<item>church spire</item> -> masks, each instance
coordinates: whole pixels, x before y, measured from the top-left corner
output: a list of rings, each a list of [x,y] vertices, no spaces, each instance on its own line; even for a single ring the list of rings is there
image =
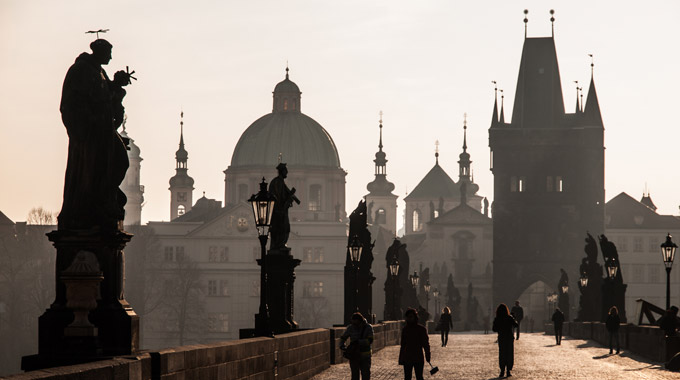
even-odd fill
[[[464,114],[464,122],[463,127],[464,131],[463,148],[463,152],[459,156],[459,181],[469,182],[471,174],[470,169],[471,164],[470,155],[467,151],[467,114]]]
[[[372,195],[389,194],[394,190],[395,186],[386,179],[386,162],[387,164],[386,154],[383,150],[383,143],[382,139],[383,123],[382,118],[383,114],[380,110],[379,129],[379,138],[378,151],[376,152],[374,161],[375,165],[375,179],[367,185],[367,188]]]
[[[190,211],[192,207],[192,193],[194,181],[188,174],[187,162],[188,160],[188,153],[185,149],[183,135],[183,110],[180,115],[180,135],[179,148],[176,153],[176,174],[169,180],[171,194],[170,213],[171,220],[172,220]]]
[[[580,81],[576,80],[574,82],[576,86],[576,97],[575,110],[575,114],[579,114],[580,110],[579,97],[579,82]]]
[[[287,64],[285,71],[285,79],[277,84],[273,92],[273,113],[282,112],[300,112],[301,102],[301,93],[299,87],[289,79],[289,68]]]
[[[185,149],[183,137],[183,111],[181,111],[180,118],[180,135],[179,148],[176,152],[176,169],[187,169],[188,153]]]
[[[438,159],[439,155],[439,140],[436,140],[435,143],[435,161],[436,159],[435,165],[439,165]]]
[[[491,127],[495,127],[498,123],[498,113],[497,96],[498,90],[497,83],[495,80],[491,82],[494,84],[494,105],[492,115]]]

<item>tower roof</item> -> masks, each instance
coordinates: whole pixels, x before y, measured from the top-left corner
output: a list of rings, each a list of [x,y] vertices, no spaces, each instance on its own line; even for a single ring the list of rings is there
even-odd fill
[[[650,193],[643,193],[643,195],[640,201],[640,202],[654,211],[658,210],[657,209],[657,208],[651,198],[651,197]]]
[[[405,198],[405,200],[414,199],[436,199],[440,198],[449,199],[455,199],[459,197],[459,189],[453,179],[436,163],[433,167],[410,193]]]
[[[186,162],[188,159],[188,152],[185,150],[183,136],[183,111],[181,112],[180,131],[180,135],[179,148],[176,152],[176,160],[179,162]]]
[[[498,92],[497,86],[494,90],[494,104],[492,114],[491,127],[495,127],[498,123],[498,114],[497,95],[497,90]],[[495,80],[493,83],[496,84]]]
[[[542,37],[538,38],[525,38],[515,95],[512,119],[513,128],[549,128],[558,126],[564,118],[565,111],[558,64],[555,45],[553,37]]]
[[[584,121],[586,125],[597,126],[603,126],[603,123],[601,114],[597,95],[594,82],[594,77],[591,75],[591,79],[586,102],[584,113]]]
[[[381,118],[379,124],[379,137],[378,152],[376,152],[374,161],[375,165],[375,179],[366,186],[370,194],[375,196],[386,195],[392,195],[395,185],[386,179],[386,165],[387,161],[385,152],[383,152],[382,133],[383,128],[382,119],[382,111],[381,114]]]

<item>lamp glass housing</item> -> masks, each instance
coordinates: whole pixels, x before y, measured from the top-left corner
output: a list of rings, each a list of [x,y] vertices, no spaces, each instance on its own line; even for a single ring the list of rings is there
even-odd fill
[[[253,194],[248,201],[250,203],[252,208],[256,226],[260,235],[266,235],[271,224],[271,220],[275,203],[275,198],[267,189],[267,184],[264,178],[260,184],[260,190],[257,194]]]
[[[672,235],[668,234],[665,242],[661,245],[661,249],[662,257],[664,264],[667,269],[671,269],[674,260],[674,256],[677,248],[677,246],[672,240]]]
[[[389,270],[391,275],[396,277],[398,275],[399,269],[399,263],[397,259],[396,259],[392,261],[392,262],[389,266]]]

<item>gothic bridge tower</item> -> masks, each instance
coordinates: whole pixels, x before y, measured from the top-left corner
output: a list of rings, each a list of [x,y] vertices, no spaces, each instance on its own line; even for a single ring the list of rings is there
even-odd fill
[[[531,285],[542,282],[553,288],[557,285],[561,268],[566,269],[575,290],[579,264],[583,255],[583,240],[588,230],[593,235],[602,233],[604,229],[604,129],[592,75],[585,110],[577,108],[575,114],[565,113],[554,35],[550,37],[525,38],[516,89],[511,121],[499,120],[495,103],[489,134],[489,144],[491,152],[491,170],[494,176],[493,231],[493,298],[495,304],[513,302]]]

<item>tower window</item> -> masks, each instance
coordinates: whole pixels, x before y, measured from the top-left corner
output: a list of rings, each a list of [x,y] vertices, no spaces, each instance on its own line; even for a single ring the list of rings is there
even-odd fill
[[[239,184],[238,187],[238,201],[247,201],[248,199],[248,185],[246,184]]]
[[[187,200],[187,193],[185,192],[178,192],[177,195],[177,202],[186,202]]]
[[[555,187],[557,192],[563,192],[563,181],[562,177],[558,176],[559,177],[555,177]]]
[[[374,219],[376,224],[386,224],[386,213],[385,209],[381,208],[376,211],[375,219]]]
[[[309,211],[321,211],[321,185],[311,185],[309,189],[308,207]]]
[[[284,99],[283,108],[284,111],[288,110],[288,99]]]
[[[183,205],[179,205],[177,208],[177,215],[178,217],[184,215],[186,212],[186,207]]]
[[[413,211],[412,218],[412,228],[413,232],[418,232],[422,230],[422,219],[421,212],[417,209]]]
[[[526,178],[524,177],[520,177],[519,179],[517,188],[519,192],[525,192],[526,190]]]
[[[434,213],[434,217],[435,219],[439,217],[439,212],[438,210],[434,210],[433,215]]]

